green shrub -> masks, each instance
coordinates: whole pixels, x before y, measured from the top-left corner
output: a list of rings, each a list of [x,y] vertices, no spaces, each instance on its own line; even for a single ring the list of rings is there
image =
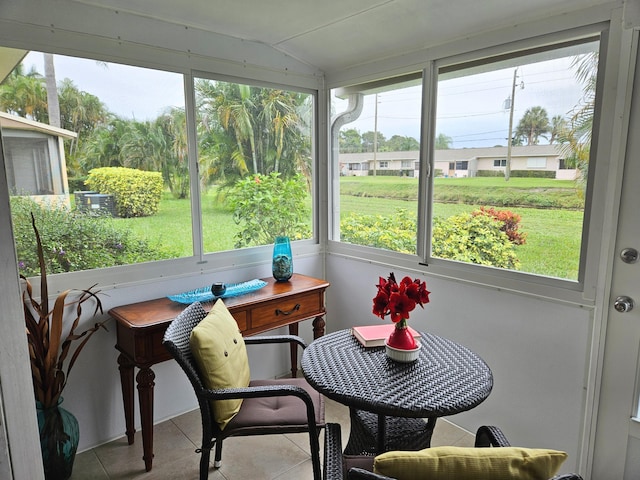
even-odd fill
[[[33,212],[42,241],[48,273],[52,274],[116,266],[175,257],[173,253],[163,247],[151,245],[147,242],[135,238],[128,230],[115,228],[114,220],[108,217],[99,217],[83,215],[63,208],[50,207],[37,203],[28,197],[17,197],[11,197],[11,208],[18,262],[20,273],[28,277],[40,275],[35,239],[30,214]]]
[[[504,177],[504,171],[502,170],[479,170],[475,173],[477,177]]]
[[[299,175],[283,180],[278,172],[267,175],[258,174],[246,177],[238,181],[228,193],[227,200],[233,211],[234,221],[242,227],[235,237],[235,248],[241,248],[247,246],[268,244],[273,242],[277,236],[289,236],[292,240],[308,238],[312,235],[309,224],[310,213],[306,203],[307,191],[305,178]]]
[[[85,184],[91,189],[103,194],[113,194],[116,202],[116,209],[118,216],[126,218],[148,216],[157,213],[163,191],[163,180],[160,172],[152,172],[120,167],[102,167],[91,170]]]
[[[511,173],[511,177],[532,178],[545,178],[556,179],[556,171],[540,170],[512,170]]]
[[[415,215],[411,216],[407,209],[397,209],[393,216],[371,215],[358,215],[353,213],[341,222],[340,230],[342,241],[353,244],[370,246],[405,253],[416,254],[416,226]]]
[[[536,170],[512,170],[510,173],[510,177],[517,178],[515,177],[524,178],[543,178],[556,179],[556,171]],[[476,176],[481,177],[504,177],[504,170],[479,170],[476,172]]]
[[[521,216],[508,210],[497,210],[492,207],[480,207],[480,209],[472,212],[472,215],[484,215],[489,217],[500,223],[500,230],[504,232],[512,243],[516,245],[521,245],[526,243],[526,238],[527,234],[519,231],[519,225],[521,218]]]
[[[436,217],[433,223],[433,236],[432,255],[436,257],[483,265],[509,269],[519,269],[519,262],[516,255],[514,245],[509,239],[506,233],[500,230],[500,222],[496,222],[491,216],[483,215],[474,215],[466,213],[443,219]]]

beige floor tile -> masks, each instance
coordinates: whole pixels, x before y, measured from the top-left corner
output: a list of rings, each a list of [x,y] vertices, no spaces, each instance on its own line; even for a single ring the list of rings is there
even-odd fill
[[[264,479],[275,478],[308,459],[310,456],[284,435],[264,435],[266,436],[232,437],[225,439],[222,454],[222,465],[219,470],[227,480],[242,480],[250,478],[257,478]]]
[[[154,428],[154,458],[152,472],[146,472],[142,458],[142,440],[140,432],[136,432],[134,445],[129,445],[124,437],[107,444],[77,455],[72,480],[123,480],[198,479],[200,455],[194,452],[201,439],[201,425],[199,410],[193,410],[168,421],[157,424]],[[313,480],[308,434],[296,434],[227,438],[224,443],[222,467],[218,469],[210,467],[209,480]],[[473,446],[473,435],[441,418],[437,423],[432,445],[452,445]],[[349,433],[349,408],[326,398],[325,409],[326,422],[341,423],[343,446],[347,444]],[[323,457],[324,431],[319,438],[322,461]]]
[[[446,419],[441,418],[437,421],[432,439],[431,446],[474,446],[475,435],[457,426]]]
[[[81,480],[85,479],[100,480],[108,480],[109,477],[94,451],[90,450],[76,455],[72,473],[70,480]]]

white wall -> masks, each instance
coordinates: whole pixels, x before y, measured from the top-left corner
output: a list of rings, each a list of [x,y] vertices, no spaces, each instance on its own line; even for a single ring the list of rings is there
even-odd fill
[[[480,425],[498,425],[513,445],[559,449],[570,453],[562,471],[577,471],[585,405],[585,393],[592,325],[591,312],[587,309],[502,291],[446,280],[396,268],[377,265],[336,255],[327,255],[326,264],[327,278],[332,282],[328,293],[327,330],[332,331],[362,324],[372,324],[382,322],[370,312],[379,275],[385,277],[393,270],[397,278],[407,275],[426,280],[431,300],[422,311],[419,307],[412,313],[409,323],[416,329],[452,339],[480,355],[492,369],[494,380],[493,392],[482,404],[470,411],[448,418],[453,422],[474,433]],[[347,290],[349,295],[340,295]]]

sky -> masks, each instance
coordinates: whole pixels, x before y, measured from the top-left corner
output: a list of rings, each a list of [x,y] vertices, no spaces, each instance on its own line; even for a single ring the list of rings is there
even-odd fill
[[[476,73],[440,81],[438,87],[436,134],[444,134],[452,139],[451,148],[505,145],[508,137],[509,111],[504,102],[510,97],[514,70],[518,66],[514,108],[514,128],[527,109],[536,106],[544,106],[550,119],[555,115],[565,116],[579,103],[582,96],[582,88],[576,81],[570,57],[558,59],[541,61],[523,61],[519,64],[483,73]],[[183,80],[180,74],[116,64],[106,64],[95,61],[55,55],[56,79],[71,78],[79,89],[95,95],[113,112],[124,118],[140,120],[154,119],[169,106],[184,107]],[[378,110],[376,116],[375,95],[367,95],[360,119],[342,128],[355,128],[361,133],[377,128],[388,139],[394,135],[408,136],[420,139],[421,87],[415,86],[379,93],[377,97]],[[33,65],[40,73],[44,73],[43,54],[33,51],[24,59],[27,70]],[[345,109],[346,103],[333,99],[334,109]]]
[[[107,106],[110,111],[122,117],[141,121],[155,119],[169,106],[184,108],[183,76],[179,74],[112,63],[106,64],[91,60],[55,55],[54,64],[58,83],[65,78],[70,78],[79,89],[96,96]],[[43,54],[38,52],[30,52],[24,60],[27,72],[33,64],[37,71],[44,75]]]
[[[507,99],[511,96],[515,66],[484,73],[478,73],[440,81],[437,96],[436,135],[443,134],[453,139],[451,148],[480,147],[506,145],[509,127],[509,111]],[[556,115],[567,116],[580,102],[583,96],[582,87],[576,80],[570,57],[524,64],[517,66],[513,130],[528,108],[540,106],[546,109],[549,119]],[[420,116],[421,86],[378,93],[377,129],[388,139],[394,135],[408,136],[420,139]],[[374,94],[366,96],[363,111],[357,121],[345,125],[343,129],[354,128],[361,132],[374,131],[376,120],[375,102],[376,98]],[[334,100],[334,107],[338,110],[346,108],[346,101]]]

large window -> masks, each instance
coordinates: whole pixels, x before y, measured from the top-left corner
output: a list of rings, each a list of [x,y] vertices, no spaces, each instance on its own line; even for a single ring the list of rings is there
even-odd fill
[[[594,107],[599,42],[593,39],[538,51],[458,65],[441,65],[438,70],[435,129],[436,137],[433,159],[436,174],[432,185],[433,215],[431,229],[431,261],[436,258],[514,270],[571,280],[578,280],[581,254],[585,198]],[[572,171],[559,173],[560,158]],[[447,171],[453,157],[456,172]]]
[[[378,85],[372,90],[365,89],[363,93],[342,89],[332,90],[332,117],[346,119],[338,132],[339,150],[337,161],[340,169],[339,196],[339,237],[342,242],[407,253],[416,253],[417,237],[417,216],[419,181],[416,166],[419,161],[421,117],[421,75],[413,75],[408,78],[392,80],[382,87]],[[347,108],[350,101],[360,115],[351,121],[354,113]],[[362,170],[355,170],[348,167],[353,162],[361,162]]]
[[[39,273],[30,213],[34,213],[44,244],[50,274],[173,259],[198,262],[208,253],[272,244],[276,235],[288,235],[294,240],[312,238],[312,151],[315,111],[314,94],[198,78],[189,87],[182,74],[52,54],[47,62],[43,53],[31,52],[0,85],[0,106],[3,136],[13,188],[11,205],[20,271],[28,277]],[[193,115],[186,111],[185,92],[193,88],[196,103]],[[55,96],[47,95],[47,75],[56,77]]]
[[[314,111],[314,98],[311,94],[279,89],[239,84],[196,77],[195,86],[197,113],[198,159],[200,176],[204,253],[252,246],[272,244],[276,236],[287,236],[294,240],[312,238],[312,139]]]
[[[342,169],[339,186],[340,219],[335,238],[343,242],[407,253],[419,252],[425,265],[471,264],[573,281],[579,281],[585,218],[585,200],[589,194],[588,178],[600,41],[596,36],[519,52],[490,57],[444,59],[434,62],[433,77],[424,79],[431,101],[425,102],[423,122],[417,117],[422,100],[421,86],[406,85],[406,79],[388,80],[332,90],[334,127],[341,126],[332,138],[339,143],[339,154],[333,159],[340,167],[359,158],[373,167],[366,173]],[[429,141],[418,145],[420,127]],[[426,213],[419,223],[421,232],[416,225],[418,211]],[[419,191],[419,175],[423,175],[424,191]],[[415,162],[415,169],[406,170],[410,158]],[[387,161],[385,170],[375,170]],[[418,237],[425,242],[417,248]],[[422,197],[427,204],[418,207]]]

